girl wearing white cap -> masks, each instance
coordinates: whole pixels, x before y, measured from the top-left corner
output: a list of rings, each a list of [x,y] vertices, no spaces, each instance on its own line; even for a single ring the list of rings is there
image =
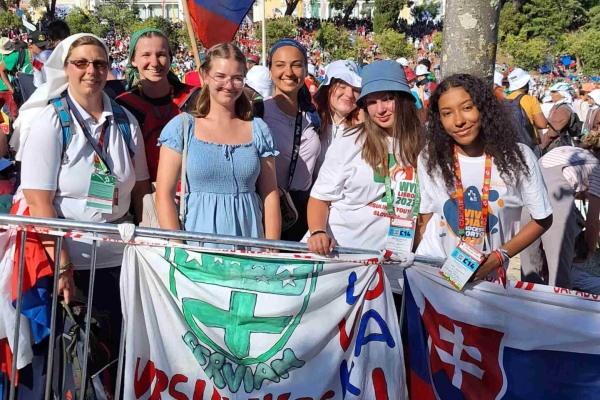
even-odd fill
[[[364,67],[362,74],[362,89],[357,101],[358,105],[364,112],[364,123],[347,130],[331,144],[311,193],[308,208],[309,236],[306,242],[310,250],[321,255],[329,254],[335,243],[341,246],[367,248],[381,250],[385,248],[395,252],[411,252],[418,210],[419,196],[415,167],[418,153],[421,147],[422,127],[414,98],[408,86],[402,66],[393,60],[374,62]],[[398,235],[387,236],[390,231],[397,232],[413,232],[403,239]],[[390,230],[392,226],[399,229]]]
[[[352,61],[339,60],[332,63],[328,66],[324,81],[319,88],[314,97],[321,120],[321,130],[320,134],[321,142],[321,152],[317,161],[314,175],[318,177],[318,171],[324,159],[326,153],[333,140],[339,137],[343,134],[344,130],[358,123],[360,115],[356,102],[360,93],[361,79],[358,74],[356,64]]]

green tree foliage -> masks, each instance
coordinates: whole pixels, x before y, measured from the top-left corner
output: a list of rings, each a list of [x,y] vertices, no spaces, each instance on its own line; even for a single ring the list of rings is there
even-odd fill
[[[14,12],[6,11],[0,11],[0,30],[6,30],[10,29],[22,27],[22,21],[17,16]]]
[[[558,46],[558,51],[562,54],[567,54],[575,57],[579,68],[583,68],[583,72],[590,74],[600,73],[600,32],[592,28],[587,30],[580,30],[565,34],[562,38]]]
[[[400,11],[407,2],[407,0],[374,0],[375,8],[373,20],[374,28],[374,32],[377,34],[382,32],[387,29],[394,29],[397,27],[397,23]]]
[[[138,20],[132,10],[128,1],[121,2],[103,3],[97,8],[97,16],[100,21],[106,21],[109,27],[119,34],[127,34]]]
[[[329,3],[333,9],[343,11],[343,18],[344,22],[348,21],[349,17],[350,17],[352,12],[356,6],[359,0],[330,0]],[[370,0],[366,0],[367,3]]]
[[[501,44],[500,47],[500,53],[512,56],[516,65],[524,69],[535,69],[542,65],[550,53],[552,49],[548,41],[542,38],[538,37],[529,40],[522,36],[517,36],[509,34]]]
[[[442,51],[443,35],[441,31],[437,31],[433,36],[434,50],[434,52],[439,54]]]
[[[92,33],[103,38],[105,36],[110,28],[107,24],[101,24],[97,16],[84,9],[78,7],[74,9],[66,16],[65,21],[68,24],[72,34],[77,33]]]
[[[391,29],[387,29],[377,35],[376,33],[375,40],[379,45],[379,49],[388,57],[394,59],[400,57],[408,57],[414,54],[413,46],[410,43],[406,41],[405,35],[397,32]]]
[[[147,28],[161,29],[169,39],[170,45],[173,50],[177,49],[180,43],[182,43],[188,48],[190,48],[189,37],[186,29],[176,29],[172,23],[167,19],[158,16],[154,16],[142,21],[137,21],[134,25],[129,28],[129,33],[131,34],[139,30]]]
[[[333,24],[325,21],[315,35],[315,40],[321,48],[329,52],[333,60],[356,59],[359,50],[364,50],[366,48],[366,44],[362,38],[351,38],[349,32],[344,28],[338,28]]]
[[[281,17],[283,18],[269,19],[266,20],[266,32],[267,50],[277,41],[283,38],[295,37],[297,30],[297,22],[291,17]],[[256,29],[255,38],[260,41],[262,37],[262,27],[261,25]],[[263,51],[260,45],[259,47],[259,51]]]
[[[540,37],[553,41],[557,41],[564,32],[574,30],[583,26],[587,21],[587,13],[580,0],[563,0],[559,1],[539,0],[526,0],[522,2],[521,12],[517,10],[512,3],[506,3],[502,9],[500,19],[500,29],[502,33],[501,39],[510,34],[518,36],[523,36],[528,39]]]

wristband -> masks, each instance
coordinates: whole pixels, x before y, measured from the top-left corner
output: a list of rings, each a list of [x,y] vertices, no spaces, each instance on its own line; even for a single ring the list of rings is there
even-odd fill
[[[502,248],[498,248],[497,250],[501,253],[502,256],[505,261],[509,261],[511,258],[508,253],[508,251]]]
[[[310,237],[314,236],[321,233],[327,234],[328,233],[324,230],[322,229],[319,229],[315,230],[310,233]]]
[[[494,250],[493,253],[496,257],[498,260],[500,264],[500,266],[503,266],[504,264],[504,260],[502,256],[502,253],[498,250]]]
[[[72,275],[74,270],[74,266],[73,265],[70,261],[65,264],[59,267],[59,271],[61,274],[64,273],[68,273]]]

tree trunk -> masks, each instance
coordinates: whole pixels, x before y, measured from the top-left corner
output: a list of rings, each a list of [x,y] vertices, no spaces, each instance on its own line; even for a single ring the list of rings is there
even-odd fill
[[[354,0],[353,2],[344,9],[344,14],[343,21],[345,25],[348,21],[352,12],[356,5],[358,0]]]
[[[498,28],[500,9],[500,1],[480,0],[447,0],[445,9],[446,13],[444,20],[441,70],[443,78],[456,73],[467,73],[482,77],[489,78],[493,76],[498,40]]]
[[[56,5],[56,0],[51,0],[50,3],[49,16],[49,20],[53,21],[55,19]]]
[[[300,0],[286,0],[287,8],[286,6],[285,16],[291,16],[294,11],[296,8],[299,1]]]

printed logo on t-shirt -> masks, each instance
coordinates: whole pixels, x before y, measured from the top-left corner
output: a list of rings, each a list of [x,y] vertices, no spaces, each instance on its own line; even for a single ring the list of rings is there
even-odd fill
[[[482,207],[480,190],[474,186],[470,186],[464,191],[465,211],[465,241],[473,246],[482,245],[485,231],[482,225]],[[448,231],[454,236],[459,237],[458,216],[458,200],[455,192],[451,198],[444,203],[443,210],[443,214],[441,218],[441,227],[448,225]],[[490,203],[488,206],[488,231],[490,235],[498,232],[498,217],[493,214],[493,210]],[[489,203],[495,202],[500,207],[504,206],[504,201],[499,198],[499,193],[495,190],[490,190],[489,195]]]
[[[390,181],[391,185],[391,191],[394,202],[394,207],[396,216],[408,217],[412,217],[412,210],[415,201],[418,185],[415,181],[414,167],[410,166],[405,168],[401,165],[396,163],[395,157],[389,153],[388,160]],[[378,201],[370,203],[369,206],[377,209],[374,213],[378,216],[390,218],[390,216],[387,212],[387,196],[384,191],[383,197]],[[375,170],[374,175],[374,182],[385,184],[385,176],[380,175]]]

